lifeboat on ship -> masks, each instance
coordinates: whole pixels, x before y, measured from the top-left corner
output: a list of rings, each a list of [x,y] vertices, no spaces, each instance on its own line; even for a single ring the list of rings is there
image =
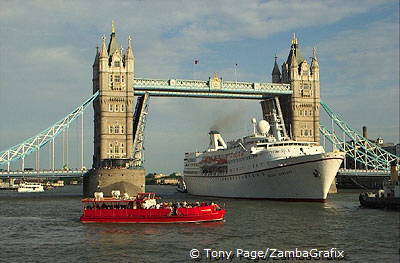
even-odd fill
[[[194,223],[199,222],[222,221],[227,210],[221,208],[217,203],[196,202],[192,203],[184,202],[161,202],[155,193],[139,193],[135,198],[123,197],[119,197],[119,194],[110,198],[103,197],[102,193],[95,193],[95,198],[90,198],[82,199],[83,213],[79,220],[84,223]]]

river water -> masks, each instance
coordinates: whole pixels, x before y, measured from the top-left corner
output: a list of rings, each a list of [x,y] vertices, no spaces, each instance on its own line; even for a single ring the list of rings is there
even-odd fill
[[[266,251],[266,249],[276,249],[276,253],[285,250],[309,251],[313,249],[344,251],[345,258],[344,262],[399,262],[399,212],[365,209],[359,207],[358,192],[352,191],[341,192],[330,196],[326,203],[299,203],[258,200],[218,199],[195,197],[175,192],[175,187],[167,186],[148,186],[146,191],[155,191],[166,200],[213,200],[225,204],[228,211],[224,222],[214,223],[187,224],[83,224],[79,222],[81,211],[80,199],[82,190],[81,186],[67,186],[42,193],[32,193],[0,192],[0,262],[192,262],[196,262],[188,253],[193,249],[197,249],[201,262],[231,261],[236,262],[251,262],[276,261],[269,258],[244,258],[246,251]],[[217,251],[231,251],[233,255],[242,253],[227,260],[223,253],[217,254]]]

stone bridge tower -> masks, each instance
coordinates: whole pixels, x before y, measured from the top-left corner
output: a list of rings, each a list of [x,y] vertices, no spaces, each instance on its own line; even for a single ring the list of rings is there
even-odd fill
[[[117,40],[113,22],[108,48],[106,45],[106,39],[103,35],[101,49],[97,51],[93,67],[93,93],[100,91],[98,98],[93,102],[94,112],[94,146],[93,165],[87,176],[84,177],[84,196],[89,197],[93,196],[94,192],[99,191],[103,192],[105,196],[110,196],[112,190],[118,190],[122,193],[127,193],[132,196],[139,192],[144,192],[144,169],[137,168],[132,166],[133,152],[133,118],[134,96],[133,84],[134,74],[134,59],[130,36],[125,53]]]
[[[277,62],[276,56],[272,74],[272,83],[285,83],[290,84],[293,94],[289,96],[284,96],[280,97],[280,102],[285,122],[286,129],[294,140],[301,141],[311,141],[320,143],[319,131],[320,115],[320,90],[319,67],[314,48],[310,66],[307,61],[301,54],[297,39],[294,34],[291,44],[291,49],[287,61],[282,64],[282,72],[280,72]],[[272,102],[268,100],[261,102],[264,117],[268,113],[267,110],[271,108],[268,104]]]

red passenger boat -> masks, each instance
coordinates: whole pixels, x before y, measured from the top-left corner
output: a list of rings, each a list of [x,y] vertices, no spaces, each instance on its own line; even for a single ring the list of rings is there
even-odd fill
[[[154,193],[139,193],[136,198],[104,198],[101,196],[96,196],[96,198],[90,198],[82,199],[83,209],[83,214],[79,220],[84,223],[181,223],[200,222],[219,221],[223,220],[226,210],[214,203],[208,204],[204,202],[200,203],[174,202],[176,203],[166,202],[157,202],[157,198]]]

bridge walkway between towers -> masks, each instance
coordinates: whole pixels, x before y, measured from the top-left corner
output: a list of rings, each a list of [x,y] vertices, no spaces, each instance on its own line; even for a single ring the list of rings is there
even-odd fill
[[[204,98],[231,99],[247,99],[260,100],[280,95],[288,95],[293,94],[289,84],[261,83],[242,82],[228,81],[224,81],[218,77],[214,77],[208,81],[196,80],[189,80],[171,79],[167,80],[149,79],[134,79],[134,84],[133,84],[135,96],[142,96],[147,93],[151,96],[181,97]]]

